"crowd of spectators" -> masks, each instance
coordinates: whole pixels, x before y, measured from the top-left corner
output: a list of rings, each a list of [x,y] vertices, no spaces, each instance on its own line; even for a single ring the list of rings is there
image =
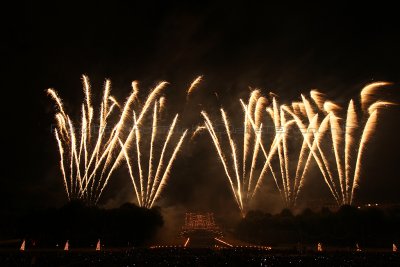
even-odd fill
[[[297,266],[400,266],[400,254],[387,252],[324,252],[320,253],[312,252],[300,254],[292,251],[270,251],[240,248],[218,249],[171,248],[163,249],[142,249],[127,249],[92,252],[84,251],[30,251],[0,252],[0,266],[193,266],[287,266],[285,265]]]

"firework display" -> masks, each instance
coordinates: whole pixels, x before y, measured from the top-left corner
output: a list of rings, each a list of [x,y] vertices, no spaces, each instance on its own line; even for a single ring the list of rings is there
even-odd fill
[[[396,103],[377,100],[378,89],[391,83],[383,82],[378,82],[367,85],[362,89],[358,107],[353,100],[349,100],[347,112],[339,105],[326,99],[325,95],[315,90],[311,90],[309,98],[302,94],[301,101],[280,105],[276,94],[270,93],[268,98],[262,96],[260,90],[252,91],[247,104],[240,98],[240,103],[243,109],[243,136],[237,140],[233,137],[231,126],[225,111],[221,109],[221,118],[226,131],[217,132],[212,121],[206,112],[202,112],[204,124],[210,135],[213,142],[229,183],[233,196],[242,215],[246,214],[251,202],[269,170],[285,206],[290,208],[296,205],[297,198],[304,185],[306,175],[310,168],[311,162],[315,161],[333,197],[338,205],[353,204],[355,191],[360,182],[363,153],[373,133],[378,120],[378,110]],[[273,129],[273,136],[264,134],[264,130],[269,123]],[[257,162],[261,162],[261,171],[256,171]],[[263,114],[268,114],[269,120],[263,120]],[[241,152],[238,144],[242,144]]]
[[[295,206],[310,169],[316,164],[335,201],[340,205],[353,204],[355,192],[361,181],[361,171],[364,151],[374,132],[382,108],[395,104],[395,103],[378,99],[380,89],[391,84],[386,82],[376,82],[363,87],[359,100],[350,100],[347,105],[340,105],[330,100],[322,93],[316,90],[311,90],[309,95],[301,94],[298,101],[281,104],[276,94],[272,93],[265,95],[258,89],[252,91],[247,102],[239,98],[238,104],[241,108],[239,112],[242,119],[242,128],[235,128],[232,123],[232,117],[237,118],[239,114],[229,114],[221,107],[219,117],[214,118],[202,110],[200,115],[203,121],[192,133],[191,140],[201,131],[208,131],[227,179],[234,199],[243,216],[248,211],[255,196],[268,175],[272,178],[285,206],[290,208]],[[60,169],[68,199],[81,199],[93,205],[98,202],[112,175],[122,162],[126,164],[138,204],[143,207],[151,208],[159,197],[167,182],[173,164],[188,133],[188,129],[177,131],[178,113],[170,122],[168,116],[161,116],[165,111],[166,99],[162,93],[168,82],[158,83],[143,101],[139,100],[138,82],[132,82],[132,92],[122,106],[111,94],[111,82],[106,80],[97,120],[95,118],[90,85],[88,77],[83,76],[83,83],[85,99],[81,107],[81,119],[79,127],[66,112],[62,100],[54,89],[48,89],[48,93],[55,102],[58,111],[55,116],[57,127],[54,133],[58,146],[60,158]],[[199,75],[190,85],[186,93],[186,104],[203,78]],[[168,127],[159,128],[161,119]],[[220,121],[223,128],[216,126]]]
[[[139,90],[137,81],[132,83],[132,91],[122,107],[110,94],[111,82],[106,79],[99,115],[98,121],[94,121],[94,110],[91,100],[92,99],[89,78],[83,75],[83,81],[85,100],[82,106],[81,129],[78,133],[70,116],[65,112],[63,102],[54,89],[47,89],[48,93],[55,102],[58,110],[55,116],[57,123],[55,133],[60,155],[60,167],[68,200],[80,199],[89,204],[97,204],[113,173],[124,159],[126,162],[139,205],[150,208],[159,196],[168,178],[169,173],[175,158],[185,138],[187,131],[182,133],[171,154],[165,155],[178,118],[178,113],[174,118],[165,140],[156,171],[153,170],[154,154],[153,144],[157,141],[157,116],[165,106],[165,98],[159,95],[168,83],[162,81],[154,88],[146,98],[143,105],[139,105],[138,96]],[[141,130],[146,127],[147,116],[153,105],[154,109],[151,130],[151,143],[148,164],[147,180],[144,175],[142,166],[141,147]],[[135,157],[135,163],[129,158]]]

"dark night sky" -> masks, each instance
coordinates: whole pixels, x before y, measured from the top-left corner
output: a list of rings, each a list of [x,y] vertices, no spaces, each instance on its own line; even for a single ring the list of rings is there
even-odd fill
[[[8,21],[7,41],[1,44],[7,65],[2,101],[5,141],[4,157],[1,178],[1,209],[6,210],[22,210],[62,205],[66,200],[58,168],[58,155],[55,142],[50,132],[54,112],[52,103],[45,93],[45,89],[55,87],[65,101],[69,111],[73,110],[82,99],[80,75],[84,73],[90,77],[94,90],[100,91],[104,78],[112,78],[113,94],[122,101],[129,92],[131,80],[139,80],[142,89],[148,89],[158,81],[165,80],[170,82],[168,99],[171,106],[178,105],[179,96],[183,96],[188,84],[200,73],[206,78],[195,99],[211,113],[222,105],[232,112],[239,104],[238,97],[247,97],[250,86],[276,91],[282,101],[291,101],[312,88],[318,88],[334,100],[345,101],[356,96],[363,85],[375,80],[387,80],[395,83],[387,96],[400,103],[399,83],[400,35],[397,9],[379,2],[351,6],[334,1],[319,5],[300,3],[294,5],[286,1],[279,4],[257,4],[246,1],[236,4],[230,2],[209,4],[203,1],[183,4],[173,1],[169,4],[152,1],[115,1],[72,4],[68,1],[55,1],[46,3],[26,2],[19,8],[21,19]],[[215,152],[207,135],[203,134],[195,143],[186,146],[181,156],[177,160],[162,201],[165,206],[179,206],[184,209],[212,209],[218,211],[235,208],[220,163],[215,160]],[[366,154],[364,176],[357,197],[360,202],[400,202],[400,182],[398,170],[400,143],[398,136],[400,111],[398,106],[382,113],[379,130]],[[134,194],[126,171],[122,169],[112,181],[104,197],[103,203],[118,203],[131,199]],[[311,177],[302,195],[303,199],[330,198],[321,177]],[[275,196],[260,202],[260,207],[266,210],[273,210],[281,205]],[[276,196],[276,189],[271,187],[262,192]],[[201,121],[197,114],[192,114],[193,125]],[[214,92],[218,92],[219,100],[215,99]]]

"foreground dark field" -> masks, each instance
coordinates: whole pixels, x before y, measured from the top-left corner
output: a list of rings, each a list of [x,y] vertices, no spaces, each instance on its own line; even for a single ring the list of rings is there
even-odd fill
[[[0,251],[0,266],[287,266],[285,265],[297,266],[400,266],[400,253],[385,252],[379,250],[364,252],[336,251],[324,252],[320,253],[310,252],[299,254],[294,251],[287,250],[277,251],[262,251],[236,248],[219,250],[205,249],[173,248],[171,249],[154,249],[110,250],[98,252],[88,251],[69,251],[69,252],[50,250],[32,251],[18,252],[20,251]]]

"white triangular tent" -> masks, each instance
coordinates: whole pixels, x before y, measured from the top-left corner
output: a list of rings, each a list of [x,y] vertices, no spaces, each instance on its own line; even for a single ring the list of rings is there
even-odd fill
[[[397,247],[393,242],[393,247],[392,248],[393,252],[397,252]]]
[[[69,251],[69,241],[67,240],[64,247],[64,251]]]
[[[25,251],[26,242],[25,239],[24,239],[20,247],[20,251]]]
[[[100,251],[101,249],[101,245],[100,240],[99,238],[96,246],[96,251]]]

